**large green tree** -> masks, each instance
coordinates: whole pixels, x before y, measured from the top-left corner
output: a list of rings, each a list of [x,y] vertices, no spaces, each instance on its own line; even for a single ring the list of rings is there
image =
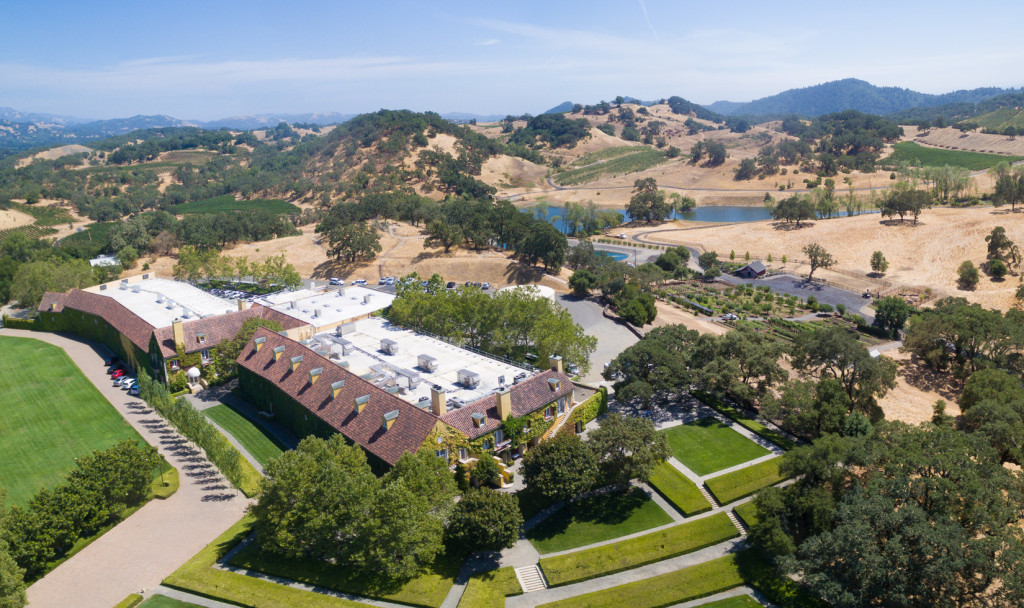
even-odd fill
[[[37,307],[45,291],[62,292],[75,288],[81,288],[94,284],[93,270],[87,261],[75,259],[64,260],[56,259],[29,262],[19,266],[12,279],[10,293],[11,299],[16,300],[24,307]]]
[[[528,451],[523,460],[523,475],[528,491],[548,502],[567,500],[592,488],[597,478],[598,468],[592,453],[577,435],[560,434]]]
[[[624,484],[634,479],[646,482],[654,468],[672,455],[667,440],[663,434],[657,432],[652,421],[646,418],[628,417],[613,412],[601,420],[598,428],[589,433],[587,443],[599,466],[603,482]]]
[[[627,401],[637,397],[647,402],[654,393],[689,386],[695,378],[696,370],[690,369],[690,359],[700,334],[681,325],[672,325],[653,329],[638,342],[622,352],[612,360],[603,375],[607,380],[615,380],[614,386],[618,400]]]
[[[487,489],[471,490],[463,495],[450,518],[446,530],[446,537],[450,546],[460,553],[479,551],[498,551],[511,547],[518,541],[523,519],[519,509],[519,502],[513,494],[498,492]]]
[[[655,178],[644,178],[635,180],[631,198],[626,207],[627,211],[634,220],[641,222],[651,222],[662,221],[672,214],[672,205],[666,201],[665,192],[658,189]]]
[[[836,264],[836,260],[823,246],[818,243],[810,243],[802,248],[803,253],[808,257],[808,262],[810,266],[810,271],[808,275],[808,280],[811,280],[815,271],[819,268],[829,269]]]
[[[368,223],[361,221],[344,224],[340,223],[329,223],[325,220],[316,228],[328,242],[328,254],[332,257],[350,263],[363,259],[371,260],[382,250],[378,231]]]

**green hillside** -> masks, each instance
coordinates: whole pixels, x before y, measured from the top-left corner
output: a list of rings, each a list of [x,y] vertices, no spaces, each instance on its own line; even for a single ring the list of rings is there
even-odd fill
[[[1024,110],[1019,106],[1014,107],[1005,107],[973,118],[970,122],[978,123],[979,127],[997,130],[1001,130],[1009,127],[1024,128]]]

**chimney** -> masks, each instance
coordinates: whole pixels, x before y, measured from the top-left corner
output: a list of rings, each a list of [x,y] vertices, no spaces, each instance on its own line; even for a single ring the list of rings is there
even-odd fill
[[[446,391],[438,385],[431,387],[431,409],[434,415],[440,417],[444,415],[447,411],[446,398]]]
[[[370,395],[364,395],[355,399],[355,410],[357,414],[361,413],[365,408],[370,398]]]
[[[263,345],[266,341],[266,337],[259,337],[254,339],[255,348],[256,352],[259,352]]]
[[[562,373],[563,371],[563,364],[562,357],[555,355],[551,355],[549,358],[550,369],[555,372]]]
[[[275,362],[279,360],[285,349],[285,347],[283,346],[279,346],[274,348],[274,360]]]
[[[511,400],[509,388],[506,388],[497,392],[497,405],[499,418],[503,421],[507,419],[511,414]]]
[[[345,384],[344,380],[340,380],[331,384],[332,399],[336,398]]]
[[[294,372],[301,363],[303,359],[302,355],[290,358],[291,370]]]
[[[383,415],[382,428],[385,430],[389,430],[397,419],[399,415],[399,410],[393,410],[388,412]]]
[[[238,298],[237,303],[237,308],[240,312],[241,311],[246,309],[246,304],[244,300]]]
[[[323,372],[323,367],[319,367],[313,369],[309,371],[310,385],[314,384]]]
[[[173,338],[176,350],[184,350],[185,346],[183,327],[183,321],[179,318],[175,318],[172,322],[172,328]]]

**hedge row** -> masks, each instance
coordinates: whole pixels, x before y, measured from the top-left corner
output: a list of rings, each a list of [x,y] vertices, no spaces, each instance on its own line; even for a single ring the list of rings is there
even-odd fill
[[[251,475],[246,475],[246,469],[253,468],[228,441],[187,399],[180,397],[175,399],[165,385],[154,381],[142,371],[139,375],[140,396],[182,433],[188,439],[203,449],[209,459],[232,484],[248,496],[253,496],[258,489],[258,477],[254,481]]]
[[[705,498],[696,484],[667,462],[662,462],[653,470],[648,483],[652,487],[667,500],[673,504],[682,514],[688,517],[711,510],[712,506]]]
[[[753,494],[762,489],[780,482],[785,478],[779,471],[779,463],[782,458],[776,457],[705,481],[705,485],[719,503],[724,505]]]
[[[8,328],[15,329],[36,330],[36,322],[32,319],[23,319],[11,317],[7,315],[3,315],[3,326]]]

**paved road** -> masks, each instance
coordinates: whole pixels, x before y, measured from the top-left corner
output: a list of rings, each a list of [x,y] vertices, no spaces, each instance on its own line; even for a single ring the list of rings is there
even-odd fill
[[[636,335],[620,324],[603,316],[601,306],[592,299],[578,299],[568,294],[556,294],[557,302],[569,311],[574,321],[582,327],[586,333],[598,338],[597,348],[591,356],[591,370],[581,380],[586,383],[599,383],[605,381],[601,376],[605,363],[609,362],[625,349],[639,341]]]
[[[30,587],[27,593],[32,608],[109,608],[140,588],[156,588],[162,580],[243,516],[248,501],[225,481],[200,452],[194,450],[150,408],[140,400],[113,386],[106,374],[102,359],[108,354],[104,346],[64,335],[2,328],[0,335],[33,338],[62,347],[119,413],[180,472],[180,489],[168,500],[152,500],[131,516]]]

